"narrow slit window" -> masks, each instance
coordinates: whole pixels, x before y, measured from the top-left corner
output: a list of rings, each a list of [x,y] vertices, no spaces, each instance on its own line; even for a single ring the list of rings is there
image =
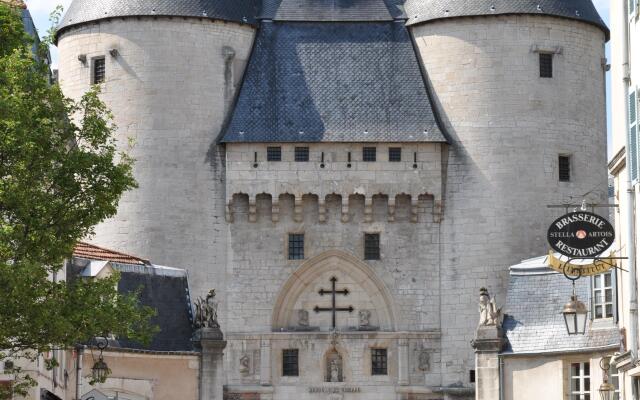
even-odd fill
[[[309,160],[309,147],[296,147],[295,150],[295,161],[298,162],[308,162]]]
[[[268,147],[267,150],[267,160],[270,161],[278,162],[282,160],[282,152],[281,147]]]
[[[389,148],[389,161],[392,162],[400,162],[402,158],[401,156],[402,154],[402,149],[398,147],[393,147]]]
[[[105,57],[100,57],[102,58],[97,58],[93,60],[93,79],[92,84],[100,84],[105,82],[106,76],[106,66]]]
[[[558,159],[559,181],[564,182],[569,182],[571,178],[571,161],[570,156],[564,155],[559,155]]]
[[[380,233],[373,233],[371,234],[365,234],[364,243],[364,256],[365,260],[380,260]]]
[[[363,150],[363,161],[368,162],[375,162],[376,160],[376,147],[364,147]]]
[[[282,364],[283,376],[299,376],[299,353],[298,349],[284,349],[283,352]]]
[[[291,260],[300,260],[304,259],[304,234],[289,234],[288,259]]]
[[[540,77],[543,78],[553,78],[553,54],[547,53],[539,53]]]
[[[387,358],[387,349],[372,349],[371,351],[372,371],[372,375],[388,375],[387,368],[388,361]]]

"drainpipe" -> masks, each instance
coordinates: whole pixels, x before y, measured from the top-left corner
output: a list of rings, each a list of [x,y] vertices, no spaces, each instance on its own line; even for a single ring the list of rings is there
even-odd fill
[[[504,400],[504,360],[503,356],[499,355],[498,354],[499,370],[499,400]]]
[[[76,364],[76,388],[75,399],[80,400],[82,393],[82,370],[83,362],[84,346],[79,344],[76,348],[77,355]]]

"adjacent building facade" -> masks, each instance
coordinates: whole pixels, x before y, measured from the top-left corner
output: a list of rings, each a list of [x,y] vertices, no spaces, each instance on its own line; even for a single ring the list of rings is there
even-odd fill
[[[613,146],[608,169],[614,178],[614,202],[620,205],[615,212],[619,251],[630,260],[622,264],[629,267],[618,273],[617,286],[620,326],[625,345],[622,353],[617,358],[617,365],[621,372],[621,380],[627,399],[638,399],[640,394],[638,383],[640,372],[638,366],[638,307],[637,264],[638,244],[637,240],[638,228],[638,131],[640,76],[640,28],[637,0],[611,1],[612,39],[611,81],[612,99],[612,120]]]
[[[134,2],[75,0],[63,19],[57,37],[60,53],[59,80],[66,95],[77,98],[96,83],[115,116],[119,141],[137,161],[134,171],[140,187],[124,196],[117,216],[99,226],[92,242],[187,270],[192,297],[200,297],[215,287],[219,301],[219,321],[227,343],[221,376],[225,399],[321,399],[416,400],[474,398],[476,364],[471,342],[477,326],[476,292],[486,286],[503,303],[510,283],[509,266],[546,252],[545,228],[560,213],[546,207],[588,193],[592,202],[605,201],[607,180],[605,168],[604,45],[609,33],[590,0],[519,2],[409,0],[311,1],[267,0]]]

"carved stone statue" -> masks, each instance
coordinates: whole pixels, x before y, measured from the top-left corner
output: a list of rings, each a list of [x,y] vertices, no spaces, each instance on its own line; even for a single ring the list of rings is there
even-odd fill
[[[337,359],[335,359],[331,361],[330,370],[330,381],[333,382],[338,382],[340,381],[339,376],[339,367]]]
[[[495,298],[490,296],[488,290],[485,288],[481,288],[480,291],[479,306],[480,318],[479,322],[479,326],[501,326],[503,321],[502,309],[497,307],[495,300]]]
[[[424,372],[429,371],[430,367],[430,355],[428,351],[426,350],[422,350],[419,355],[418,358],[418,368],[419,370]]]
[[[298,325],[301,327],[308,327],[309,325],[309,312],[306,310],[301,310],[303,309],[299,310],[298,309],[297,315],[298,313]]]
[[[370,326],[371,311],[367,310],[360,310],[358,314],[359,318],[359,326],[362,327],[366,327]]]
[[[240,372],[243,374],[249,374],[250,370],[250,361],[251,361],[250,357],[246,354],[244,354],[240,359]]]
[[[218,302],[215,300],[216,294],[213,288],[204,299],[201,297],[196,300],[194,304],[195,308],[195,315],[194,324],[196,328],[215,328],[219,330],[220,326],[217,319],[218,317]]]

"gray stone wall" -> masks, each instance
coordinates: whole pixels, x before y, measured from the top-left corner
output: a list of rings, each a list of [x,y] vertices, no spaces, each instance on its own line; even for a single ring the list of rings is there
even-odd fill
[[[249,56],[254,36],[253,28],[232,23],[184,18],[131,18],[110,20],[81,26],[64,32],[59,40],[60,60],[60,84],[67,96],[78,98],[90,88],[92,61],[93,57],[106,57],[106,81],[102,86],[102,97],[113,111],[120,145],[126,150],[130,138],[135,144],[130,153],[136,160],[135,175],[140,187],[126,194],[121,201],[117,216],[97,227],[93,241],[97,244],[151,259],[154,263],[186,268],[189,272],[192,295],[197,296],[215,286],[223,298],[225,273],[226,225],[224,218],[224,150],[214,145]],[[115,59],[109,53],[109,49],[117,49],[119,54]],[[87,64],[78,61],[78,55],[86,55]]]
[[[596,27],[573,21],[539,16],[498,16],[435,21],[412,28],[434,95],[435,104],[452,139],[444,196],[445,214],[440,233],[440,286],[445,289],[441,300],[443,384],[468,383],[468,370],[475,368],[470,344],[477,321],[476,292],[484,285],[497,294],[498,302],[504,301],[508,266],[528,257],[544,254],[548,251],[545,237],[548,224],[565,210],[548,210],[547,205],[581,201],[581,195],[591,191],[590,200],[606,200],[606,147],[604,71],[604,33]],[[553,51],[554,75],[552,79],[540,78],[537,51]],[[558,154],[571,154],[572,182],[558,182]]]

